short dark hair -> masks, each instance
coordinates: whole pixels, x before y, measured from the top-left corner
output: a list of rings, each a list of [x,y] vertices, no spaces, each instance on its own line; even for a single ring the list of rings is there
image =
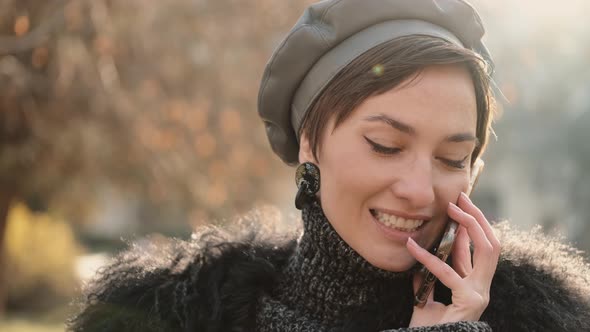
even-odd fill
[[[412,35],[394,39],[374,47],[355,59],[338,73],[313,102],[302,122],[299,132],[299,137],[304,134],[308,137],[314,158],[318,161],[317,152],[321,144],[321,137],[329,121],[335,116],[335,128],[340,124],[367,98],[384,93],[418,75],[426,66],[454,64],[464,65],[469,72],[475,87],[477,111],[476,135],[479,141],[471,157],[472,164],[485,150],[495,109],[495,101],[491,89],[491,67],[479,54],[436,37],[421,35]]]

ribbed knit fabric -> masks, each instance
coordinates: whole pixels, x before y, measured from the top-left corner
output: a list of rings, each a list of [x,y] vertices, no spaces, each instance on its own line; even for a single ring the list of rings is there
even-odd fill
[[[464,322],[421,328],[404,329],[409,325],[413,309],[413,292],[411,282],[411,271],[398,273],[378,269],[370,264],[341,239],[326,218],[318,202],[314,202],[304,209],[302,215],[304,226],[304,231],[296,250],[283,270],[281,277],[273,293],[260,299],[257,315],[257,332],[280,332],[284,331],[305,332],[340,331],[346,326],[376,326],[403,331],[421,332],[426,331],[491,331],[486,323],[480,322]],[[372,322],[362,322],[370,318]]]

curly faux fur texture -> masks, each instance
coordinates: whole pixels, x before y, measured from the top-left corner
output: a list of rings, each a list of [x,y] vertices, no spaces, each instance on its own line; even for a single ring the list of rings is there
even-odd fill
[[[502,244],[502,255],[492,285],[489,305],[482,318],[489,323],[494,331],[590,331],[590,266],[579,251],[564,243],[562,238],[544,236],[539,227],[529,232],[516,231],[506,221],[495,226],[499,239]]]
[[[283,265],[296,245],[295,228],[277,233],[280,223],[273,221],[277,217],[266,211],[257,211],[237,221],[233,231],[226,231],[213,226],[204,227],[192,235],[191,240],[167,239],[163,241],[145,241],[131,244],[129,249],[113,258],[109,265],[98,271],[97,276],[84,288],[84,295],[78,302],[81,311],[66,323],[67,331],[144,331],[148,332],[181,331],[201,331],[205,332],[228,331],[252,331],[255,323],[256,300],[260,292],[265,292],[275,281],[277,266]]]
[[[295,235],[261,237],[260,227],[242,223],[239,228],[251,230],[245,234],[228,233],[212,227],[204,228],[189,241],[169,240],[159,244],[132,245],[130,249],[114,258],[111,264],[100,271],[95,280],[88,286],[80,303],[80,312],[67,323],[68,331],[204,331],[254,331],[257,301],[261,294],[267,293],[275,282],[280,270],[297,245]],[[506,222],[495,226],[503,246],[501,259],[492,286],[490,303],[482,318],[496,331],[590,331],[590,267],[578,252],[556,240],[542,235],[540,231],[522,232],[512,230]],[[374,326],[357,326],[352,321],[345,331],[376,331],[381,327],[377,319]],[[449,303],[451,293],[439,283],[436,295],[436,299]],[[355,317],[360,321],[367,321],[364,317],[379,317],[378,308],[369,308]]]

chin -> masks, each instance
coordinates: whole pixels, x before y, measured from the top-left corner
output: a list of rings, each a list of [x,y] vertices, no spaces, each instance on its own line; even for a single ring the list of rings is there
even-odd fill
[[[379,257],[365,258],[370,264],[380,269],[392,272],[404,272],[409,270],[413,268],[417,263],[416,259],[411,256],[405,255],[400,255],[395,256],[387,255],[380,255]]]

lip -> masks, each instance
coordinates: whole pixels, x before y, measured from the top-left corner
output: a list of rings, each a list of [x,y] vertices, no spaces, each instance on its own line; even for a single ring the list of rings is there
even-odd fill
[[[369,214],[374,223],[379,231],[388,239],[399,243],[405,245],[407,241],[410,237],[416,240],[416,239],[426,223],[425,222],[418,228],[414,231],[408,232],[397,230],[386,226],[377,220],[375,216],[369,211]]]
[[[406,219],[422,220],[426,222],[432,218],[432,216],[422,215],[418,215],[408,214],[403,212],[385,209],[377,208],[373,208],[370,210],[373,210],[381,212],[387,214],[392,215]]]

